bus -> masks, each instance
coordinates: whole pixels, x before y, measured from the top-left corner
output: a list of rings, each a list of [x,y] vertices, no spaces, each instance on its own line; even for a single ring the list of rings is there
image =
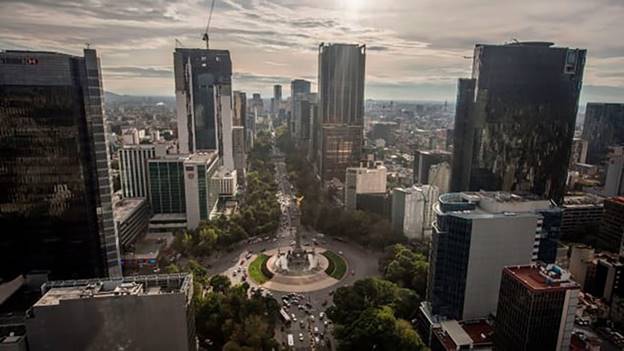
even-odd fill
[[[285,324],[289,324],[291,322],[291,318],[287,312],[282,308],[280,310],[280,315],[282,319]]]
[[[294,347],[294,338],[292,334],[288,334],[287,336],[288,342],[288,346],[290,347]]]

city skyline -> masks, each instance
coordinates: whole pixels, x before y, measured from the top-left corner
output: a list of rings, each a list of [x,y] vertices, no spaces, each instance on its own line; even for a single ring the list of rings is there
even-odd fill
[[[557,4],[509,4],[506,11],[490,8],[485,1],[474,0],[467,3],[417,1],[395,1],[391,5],[357,0],[311,2],[307,1],[217,1],[210,32],[211,48],[231,50],[233,65],[233,88],[270,97],[273,83],[285,86],[284,96],[289,96],[289,81],[296,78],[311,80],[316,91],[316,51],[321,41],[367,44],[366,98],[405,100],[455,100],[456,79],[469,76],[472,51],[476,43],[498,44],[515,40],[551,40],[558,46],[588,48],[586,73],[580,102],[621,100],[624,95],[624,48],[617,45],[617,32],[609,30],[624,13],[624,7],[619,1],[601,0],[602,7],[580,1],[561,1]],[[100,52],[105,89],[115,94],[174,96],[172,51],[177,38],[187,47],[204,47],[201,38],[209,12],[209,2],[191,0],[172,3],[164,1],[91,2],[31,0],[27,1],[4,1],[0,6],[4,32],[0,37],[0,49],[34,49],[78,53],[88,42]],[[554,14],[550,13],[553,6],[559,10]],[[479,21],[488,17],[487,25]]]

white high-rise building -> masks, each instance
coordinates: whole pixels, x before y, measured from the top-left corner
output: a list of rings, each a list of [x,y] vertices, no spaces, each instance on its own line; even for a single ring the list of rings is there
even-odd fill
[[[386,168],[381,161],[364,161],[366,162],[361,162],[360,167],[350,167],[346,169],[345,184],[345,208],[348,210],[355,210],[357,194],[370,193],[386,193],[387,176],[387,172]]]
[[[602,195],[609,197],[619,196],[624,194],[624,146],[613,146],[615,147],[610,147],[607,164],[606,177],[603,194]]]
[[[429,170],[428,175],[428,184],[435,186],[439,189],[439,193],[441,194],[449,192],[450,176],[450,170],[451,168],[449,162],[444,162],[432,165]]]
[[[119,152],[119,159],[121,182],[121,188],[124,198],[138,197],[149,198],[148,160],[166,155],[170,146],[169,144],[148,144],[140,145],[123,145]]]
[[[437,187],[432,185],[427,185],[417,186],[415,185],[409,188],[396,188],[393,190],[392,205],[392,225],[394,230],[403,233],[408,239],[424,239],[430,237],[431,233],[432,223],[434,219],[433,206],[436,202],[439,195],[439,191]]]
[[[192,229],[198,228],[199,222],[209,220],[218,202],[218,189],[215,188],[211,180],[213,176],[217,171],[219,167],[218,162],[218,155],[214,152],[194,153],[184,160],[184,191],[185,193],[187,228]]]

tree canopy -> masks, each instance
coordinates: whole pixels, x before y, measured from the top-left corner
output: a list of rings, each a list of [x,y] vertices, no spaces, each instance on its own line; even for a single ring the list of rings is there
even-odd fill
[[[396,244],[386,249],[386,253],[380,260],[380,268],[383,274],[384,278],[402,287],[412,289],[422,298],[425,296],[427,283],[428,265],[427,259],[424,255],[413,250],[401,244]]]

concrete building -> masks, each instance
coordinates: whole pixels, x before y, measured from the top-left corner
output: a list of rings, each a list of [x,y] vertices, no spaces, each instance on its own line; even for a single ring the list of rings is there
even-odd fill
[[[437,187],[429,185],[416,186],[415,185],[410,188],[397,188],[393,189],[391,219],[392,227],[395,232],[402,233],[409,239],[426,239],[431,237],[432,224],[434,220],[433,206],[437,201],[439,195],[439,191]]]
[[[571,157],[570,155],[570,169],[577,163],[585,164],[587,160],[588,146],[589,145],[588,141],[581,138],[577,138],[573,138]]]
[[[33,351],[56,350],[70,350],[103,351],[124,349],[141,350],[196,350],[194,317],[192,305],[193,282],[191,273],[180,273],[165,275],[133,276],[116,279],[99,279],[56,281],[47,282],[42,287],[43,297],[33,305],[26,320],[26,326],[29,349]]]
[[[123,145],[136,145],[140,143],[141,139],[139,135],[139,131],[135,128],[125,128],[127,129],[122,129],[122,131],[121,140]]]
[[[180,153],[187,154],[200,150],[218,150],[223,148],[223,137],[228,133],[220,134],[220,122],[232,120],[231,83],[232,68],[229,50],[218,50],[183,48],[176,48],[174,55],[174,67],[178,132],[178,138]]]
[[[234,169],[237,173],[240,179],[244,179],[246,171],[247,155],[245,149],[245,132],[243,127],[239,126],[234,126],[232,129],[232,143],[233,153]]]
[[[147,233],[150,216],[150,209],[148,201],[144,198],[123,198],[114,204],[113,209],[115,222],[118,229],[119,237],[119,243],[122,249],[125,250],[139,238]]]
[[[428,185],[436,186],[441,194],[449,192],[450,188],[449,187],[450,183],[451,167],[448,162],[443,162],[441,163],[432,165],[429,169],[428,178]]]
[[[531,351],[544,350],[569,351],[580,289],[579,285],[570,278],[570,273],[554,265],[542,266],[530,265],[506,267],[503,271],[497,310],[495,332],[494,336],[496,349],[512,351]]]
[[[452,156],[452,153],[444,150],[417,150],[414,157],[414,184],[430,184],[429,175],[432,166],[446,162],[450,164]],[[448,189],[448,185],[444,188]]]
[[[238,188],[236,171],[230,171],[222,167],[214,173],[211,179],[212,185],[213,188],[220,197],[234,197],[237,193]]]
[[[569,270],[574,280],[585,290],[585,285],[587,280],[588,266],[594,260],[595,256],[595,250],[591,246],[583,245],[574,245],[571,249],[569,266]]]
[[[117,232],[113,217],[108,128],[104,120],[102,100],[103,91],[99,59],[94,49],[85,49],[82,57],[50,52],[22,51],[0,51],[0,142],[2,149],[0,156],[0,225],[3,233],[0,237],[0,279],[8,280],[32,270],[49,270],[53,278],[62,279],[98,276],[121,276],[121,266]]]
[[[210,219],[213,212],[218,201],[218,191],[213,185],[211,180],[219,168],[219,158],[215,151],[192,154],[184,160],[184,185],[187,228],[194,229],[198,227],[199,223]]]
[[[587,103],[584,122],[582,138],[589,142],[587,158],[588,163],[597,165],[603,163],[607,158],[608,148],[611,146],[624,145],[624,104],[620,103]]]
[[[600,226],[604,211],[604,198],[599,196],[587,193],[577,193],[565,195],[562,210],[561,237],[566,240],[571,241],[587,241],[595,236]]]
[[[149,198],[148,166],[146,162],[150,159],[167,155],[171,147],[170,144],[147,144],[143,145],[123,145],[119,151],[119,158],[121,189],[124,197],[140,197]]]
[[[617,146],[613,147],[609,147],[609,150],[607,162],[606,176],[604,188],[602,195],[608,197],[612,197],[622,195],[624,195],[624,146]]]
[[[624,196],[619,196],[617,197],[609,198],[604,201],[604,214],[601,222],[600,229],[597,236],[597,246],[608,251],[615,252],[619,249],[621,249],[622,239],[624,236]]]
[[[382,161],[364,161],[360,163],[360,167],[350,167],[346,169],[345,184],[345,209],[350,210],[355,210],[357,206],[357,194],[370,193],[386,193],[387,173]]]
[[[361,148],[363,144],[364,94],[365,63],[366,49],[364,45],[334,44],[322,43],[319,47],[318,79],[319,93],[319,122],[320,127],[319,168],[321,181],[325,182],[335,178],[344,181],[345,169],[350,166],[355,166],[360,159]]]
[[[439,322],[439,325],[432,330],[432,341],[430,347],[432,351],[446,351],[469,350],[476,350],[491,351],[493,348],[493,337],[494,329],[492,323],[486,320],[466,321],[447,320]]]
[[[474,51],[472,78],[459,80],[456,108],[451,191],[463,191],[496,190],[530,192],[561,203],[565,192],[566,180],[585,61],[586,50],[552,47],[553,43],[537,42],[518,42],[504,45],[491,45],[477,44]]]
[[[503,192],[466,192],[442,194],[434,207],[436,217],[433,227],[427,300],[431,302],[431,314],[459,320],[466,320],[484,318],[496,312],[501,271],[505,266],[530,264],[538,259],[540,240],[544,235],[539,210],[551,208],[550,201],[536,199],[532,196],[512,194]]]

